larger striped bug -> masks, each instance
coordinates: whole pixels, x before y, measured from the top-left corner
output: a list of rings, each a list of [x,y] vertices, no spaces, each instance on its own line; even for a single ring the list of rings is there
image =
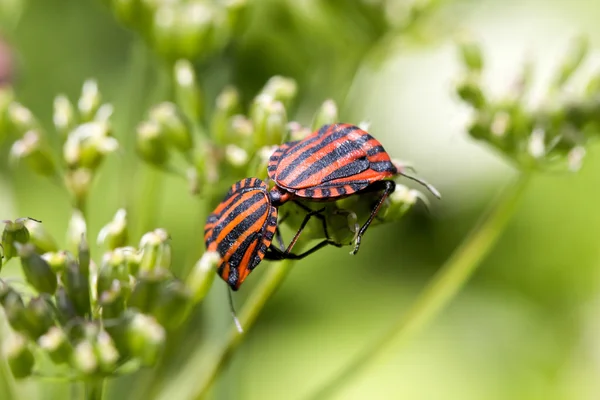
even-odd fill
[[[441,197],[436,189],[424,181],[409,175],[394,165],[381,143],[364,130],[349,124],[333,124],[325,126],[302,140],[283,144],[271,155],[268,167],[268,176],[276,185],[270,193],[273,204],[280,204],[293,199],[308,199],[314,201],[335,201],[355,193],[381,191],[382,195],[374,207],[368,219],[360,228],[357,234],[353,255],[358,252],[362,237],[379,211],[385,200],[395,189],[395,182],[387,179],[400,174],[423,185],[437,197]]]
[[[342,246],[327,238],[299,255],[290,252],[311,217],[316,216],[323,221],[324,235],[328,237],[324,216],[320,215],[321,210],[312,210],[305,208],[307,212],[297,232],[287,248],[283,244],[277,225],[278,211],[276,207],[280,203],[274,203],[266,183],[257,178],[247,178],[232,185],[222,202],[217,207],[209,216],[205,225],[205,232],[204,239],[208,251],[217,251],[221,257],[217,272],[228,284],[234,291],[238,289],[252,270],[264,259],[270,260],[299,259],[307,256],[328,244]],[[273,245],[273,237],[277,237],[280,249]]]

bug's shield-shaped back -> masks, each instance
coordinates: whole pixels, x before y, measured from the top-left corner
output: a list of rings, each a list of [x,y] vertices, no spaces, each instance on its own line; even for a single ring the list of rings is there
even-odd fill
[[[234,184],[222,201],[208,218],[205,227],[205,243],[208,251],[217,251],[221,257],[221,261],[218,271],[219,275],[236,291],[249,273],[260,263],[272,241],[276,229],[277,217],[277,209],[271,205],[268,195],[267,186],[262,180],[255,178],[248,178]]]

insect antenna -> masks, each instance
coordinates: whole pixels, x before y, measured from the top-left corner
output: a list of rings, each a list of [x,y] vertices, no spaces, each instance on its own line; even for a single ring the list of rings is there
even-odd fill
[[[439,192],[434,186],[423,180],[417,177],[410,175],[407,174],[402,171],[399,171],[399,174],[409,179],[417,182],[427,188],[433,195],[439,199],[441,198],[441,196]]]
[[[228,299],[230,308],[231,314],[237,329],[240,334],[244,332],[241,324],[236,314],[233,299],[231,287],[227,286]]]

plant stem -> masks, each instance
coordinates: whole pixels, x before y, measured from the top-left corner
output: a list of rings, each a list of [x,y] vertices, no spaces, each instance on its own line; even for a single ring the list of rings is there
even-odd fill
[[[102,400],[103,398],[105,379],[100,378],[97,380],[92,380],[84,382],[85,390],[85,400]]]
[[[329,399],[346,386],[354,382],[358,374],[363,372],[371,365],[396,351],[400,344],[404,344],[415,334],[424,328],[456,295],[472,275],[480,263],[493,247],[513,215],[529,181],[530,175],[524,172],[519,178],[505,189],[501,197],[494,207],[489,211],[431,280],[406,314],[401,317],[381,338],[375,340],[353,359],[337,374],[322,387],[313,392],[309,399]]]
[[[239,315],[239,320],[244,330],[241,334],[233,325],[223,342],[217,343],[212,354],[206,356],[207,363],[207,367],[202,373],[198,375],[199,382],[196,387],[191,398],[200,399],[204,397],[212,386],[218,375],[232,351],[240,344],[264,307],[266,303],[275,292],[292,269],[293,261],[289,260],[285,260],[280,263],[271,265],[267,274],[255,289],[245,303]]]

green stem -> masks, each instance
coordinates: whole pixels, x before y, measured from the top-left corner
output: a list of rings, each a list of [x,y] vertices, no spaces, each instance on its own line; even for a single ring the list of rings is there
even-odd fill
[[[428,284],[406,314],[401,317],[388,332],[368,346],[352,360],[335,376],[311,395],[309,399],[328,399],[348,385],[355,382],[357,375],[378,362],[387,355],[393,354],[400,344],[404,344],[415,334],[424,328],[453,299],[468,280],[497,241],[514,213],[528,183],[530,174],[522,174],[517,181],[510,184],[504,191],[501,197],[491,211],[487,213],[475,228]]]
[[[97,380],[86,381],[84,384],[85,388],[85,400],[102,400],[103,398],[104,387],[105,383],[105,379],[101,378]]]
[[[233,326],[223,340],[215,345],[212,353],[205,358],[207,367],[198,376],[198,382],[191,398],[201,399],[205,396],[212,386],[233,350],[240,344],[264,307],[266,303],[275,292],[292,269],[293,261],[289,260],[285,260],[280,263],[271,265],[266,275],[255,289],[247,300],[238,316],[244,331],[241,333]]]

